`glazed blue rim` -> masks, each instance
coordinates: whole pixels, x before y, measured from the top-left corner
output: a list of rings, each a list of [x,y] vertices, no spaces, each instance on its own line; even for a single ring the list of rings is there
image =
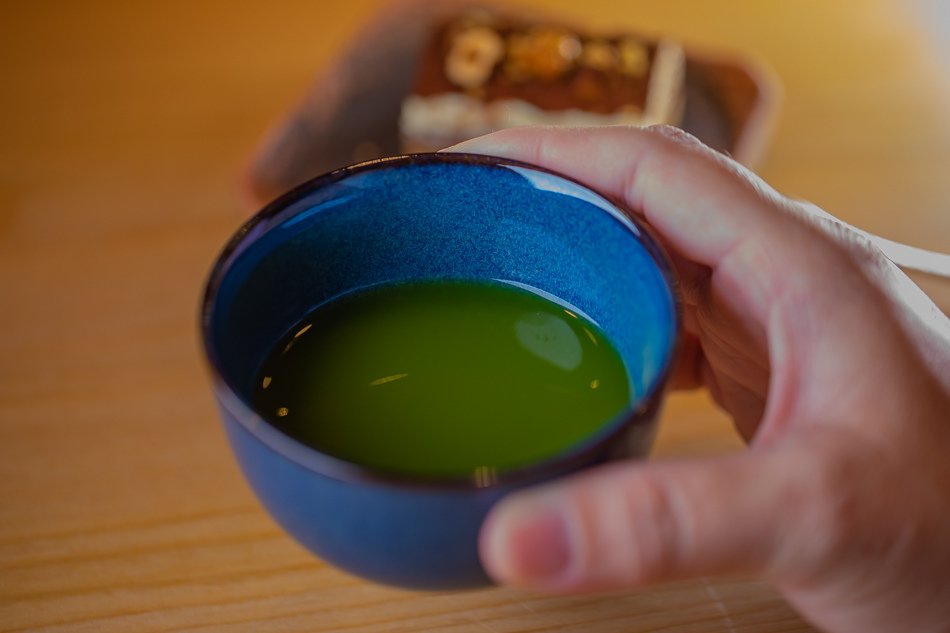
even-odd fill
[[[232,236],[218,255],[206,281],[200,311],[200,335],[215,394],[231,416],[257,439],[284,457],[313,472],[342,481],[428,488],[487,490],[541,480],[571,471],[603,452],[616,438],[650,411],[663,393],[682,344],[682,306],[671,261],[650,228],[622,205],[575,179],[546,168],[521,161],[482,154],[439,152],[397,155],[357,163],[331,171],[302,183],[272,201],[243,224]],[[279,430],[254,409],[224,377],[219,356],[215,350],[211,328],[212,317],[218,292],[233,263],[253,243],[271,229],[284,223],[292,206],[322,188],[356,174],[381,168],[394,168],[428,164],[455,164],[479,167],[515,168],[544,173],[574,184],[607,203],[607,208],[601,208],[638,238],[667,283],[673,305],[674,330],[672,345],[661,369],[647,391],[594,433],[568,450],[532,464],[495,473],[490,482],[481,481],[472,476],[439,477],[411,475],[372,467],[341,459],[308,446]]]

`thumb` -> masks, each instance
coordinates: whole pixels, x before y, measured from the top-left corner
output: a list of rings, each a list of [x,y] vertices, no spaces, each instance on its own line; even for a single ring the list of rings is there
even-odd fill
[[[772,577],[806,573],[821,559],[820,542],[816,537],[816,512],[806,500],[820,499],[821,478],[802,473],[803,456],[785,448],[698,460],[644,464],[630,463],[603,467],[561,482],[509,495],[494,508],[482,528],[480,542],[481,559],[489,574],[498,582],[535,589],[564,590],[596,590],[626,588],[691,576],[736,572],[751,572]]]

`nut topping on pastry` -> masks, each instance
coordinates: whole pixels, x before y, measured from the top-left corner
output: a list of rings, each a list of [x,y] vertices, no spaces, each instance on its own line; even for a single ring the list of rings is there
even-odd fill
[[[617,49],[608,42],[604,40],[590,40],[584,44],[580,59],[582,64],[596,70],[607,72],[613,70],[618,65],[618,54]]]
[[[445,62],[445,72],[448,79],[461,88],[476,89],[489,79],[496,65],[504,53],[504,43],[498,33],[489,27],[475,26],[454,34]]]
[[[548,81],[556,79],[568,72],[581,52],[582,46],[577,36],[564,29],[548,27],[542,27],[523,34],[513,34],[508,39],[508,52],[505,64],[505,72],[512,79],[518,81],[537,79]]]

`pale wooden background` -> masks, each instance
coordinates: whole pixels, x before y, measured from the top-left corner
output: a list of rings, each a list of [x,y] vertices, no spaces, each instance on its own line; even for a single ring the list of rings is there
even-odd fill
[[[554,598],[496,589],[462,594],[413,594],[367,584],[322,565],[281,533],[253,500],[229,454],[212,405],[196,343],[196,306],[204,274],[218,249],[245,213],[235,186],[240,166],[264,128],[301,94],[312,74],[373,9],[375,2],[176,2],[9,3],[0,22],[0,631],[15,631],[495,631],[801,632],[809,630],[768,586],[745,580],[700,580],[610,596]],[[758,54],[770,61],[786,85],[786,99],[773,144],[760,171],[783,191],[812,200],[867,230],[926,247],[950,251],[950,89],[918,26],[897,0],[762,2],[758,0],[585,1],[583,15],[569,0],[527,3],[563,11],[594,26],[626,26],[665,31],[697,46]],[[667,408],[657,453],[664,456],[730,450],[739,445],[727,422],[701,395],[674,396]],[[946,310],[950,303],[946,283],[922,280]]]

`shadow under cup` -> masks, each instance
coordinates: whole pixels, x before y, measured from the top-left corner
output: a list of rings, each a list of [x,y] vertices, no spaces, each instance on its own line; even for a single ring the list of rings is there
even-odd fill
[[[487,511],[505,493],[609,460],[644,455],[649,449],[664,385],[678,341],[679,317],[668,264],[653,240],[606,199],[571,180],[523,163],[475,155],[435,154],[398,157],[346,168],[308,182],[263,209],[236,234],[217,261],[207,285],[202,314],[202,331],[219,407],[230,442],[243,471],[262,503],[285,530],[325,561],[372,580],[406,587],[444,589],[478,586],[488,582],[477,555],[477,532]],[[248,404],[261,364],[277,341],[314,308],[348,292],[380,284],[440,279],[501,281],[539,289],[580,310],[603,330],[625,363],[633,399],[628,409],[578,446],[544,462],[500,473],[494,481],[417,479],[347,463],[302,444],[269,425]]]

